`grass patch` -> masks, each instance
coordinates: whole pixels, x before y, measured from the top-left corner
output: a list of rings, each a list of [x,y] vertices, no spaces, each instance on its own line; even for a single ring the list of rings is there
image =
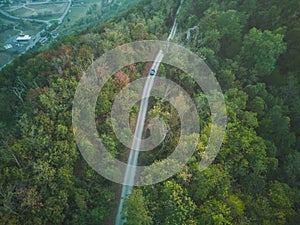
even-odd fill
[[[28,5],[28,7],[36,11],[38,14],[38,15],[48,12],[46,13],[59,14],[63,14],[67,6],[67,3],[62,3],[58,4],[48,4],[32,5]]]
[[[17,35],[19,32],[14,30],[7,30],[5,31],[0,33],[0,44],[2,48],[3,46],[7,40],[8,39],[13,36]],[[1,55],[2,53],[2,52],[0,53]]]
[[[5,51],[1,52],[0,53],[0,67],[5,64],[8,63],[12,58],[13,60],[13,56],[14,57],[16,56],[12,54],[14,53],[8,52],[3,52]]]
[[[33,10],[29,9],[22,7],[24,8],[20,8],[13,11],[11,11],[11,14],[18,17],[25,18],[31,17],[37,15],[37,13]]]
[[[43,29],[44,26],[45,28],[45,24],[34,22],[26,21],[22,23],[17,26],[16,28],[21,30],[26,34],[30,35],[34,35]]]
[[[69,18],[71,22],[72,21],[75,21],[82,17],[86,15],[87,7],[72,7],[70,10],[72,11],[69,13],[68,14],[66,17],[66,19]]]
[[[16,20],[14,20],[10,19],[5,16],[1,14],[0,15],[0,22],[2,23],[11,24],[15,25],[16,24]]]
[[[67,7],[68,3],[60,3],[56,4],[50,3],[45,3],[47,4],[42,4],[32,5],[28,4],[26,7],[22,7],[12,11],[10,13],[15,16],[22,18],[42,19],[45,20],[57,19],[58,18],[64,13]]]

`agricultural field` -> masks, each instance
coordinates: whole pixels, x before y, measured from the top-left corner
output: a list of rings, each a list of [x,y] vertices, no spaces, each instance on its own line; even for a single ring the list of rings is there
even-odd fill
[[[15,56],[15,54],[13,52],[5,51],[6,52],[2,51],[0,53],[0,66],[5,64],[12,60]]]
[[[0,34],[0,67],[4,64],[8,62],[14,57],[15,53],[11,52],[13,51],[8,51],[4,50],[4,45],[6,44],[7,40],[16,35],[19,33],[18,31],[13,29],[13,26],[17,25],[15,23],[15,22],[6,18],[1,15],[0,14],[0,19],[1,29],[2,27]]]
[[[73,7],[70,9],[70,13],[67,14],[69,15],[67,15],[65,20],[63,24],[65,28],[71,28],[78,19],[83,17],[85,16],[87,11],[87,7]]]
[[[38,32],[45,28],[45,24],[35,22],[27,21],[23,21],[10,19],[0,14],[0,23],[2,30],[1,28],[0,37],[0,67],[8,62],[20,53],[20,51],[24,50],[20,48],[11,48],[6,50],[4,47],[7,44],[11,44],[15,47],[15,40],[16,36],[22,33],[32,36],[36,35]]]
[[[23,23],[19,23],[16,27],[18,29],[23,31],[23,33],[25,33],[29,35],[34,35],[40,31],[45,27],[45,24],[35,22],[25,21]]]
[[[28,4],[16,9],[17,10],[10,10],[10,13],[15,16],[22,18],[28,18],[41,19],[48,20],[55,19],[61,16],[64,12],[67,6],[67,3],[60,3],[56,4],[50,3],[43,3],[41,4]]]
[[[15,9],[17,10],[12,10],[11,9],[10,14],[14,16],[23,18],[35,16],[37,15],[37,12],[35,10],[28,8],[22,7],[20,8]]]
[[[6,40],[13,36],[17,35],[19,32],[17,30],[9,29],[10,30],[6,30],[0,33],[0,43],[1,47],[5,44]]]

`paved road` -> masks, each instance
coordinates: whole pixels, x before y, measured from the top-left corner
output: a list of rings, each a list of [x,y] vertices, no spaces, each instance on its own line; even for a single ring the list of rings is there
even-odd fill
[[[135,129],[134,136],[135,137],[132,144],[130,153],[128,161],[128,164],[136,166],[138,162],[139,151],[134,149],[140,149],[141,142],[144,125],[147,112],[148,108],[148,102],[150,95],[151,90],[153,86],[154,80],[160,64],[163,57],[162,51],[160,50],[156,57],[156,58],[151,68],[156,71],[154,75],[148,75],[143,91],[137,122],[137,125]],[[136,167],[127,167],[124,180],[124,184],[125,183],[129,185],[122,185],[122,190],[120,202],[117,216],[116,221],[116,225],[122,225],[125,221],[121,218],[121,214],[123,207],[124,202],[124,198],[125,198],[132,193],[132,189],[134,182],[136,171]]]
[[[128,163],[132,167],[127,167],[124,180],[125,185],[122,186],[122,190],[121,195],[120,202],[116,219],[115,225],[123,225],[126,221],[122,218],[122,214],[124,199],[129,196],[132,192],[132,186],[133,188],[136,172],[136,166],[138,162],[139,151],[134,149],[140,149],[141,142],[143,129],[148,108],[148,101],[152,87],[153,87],[154,80],[162,59],[164,55],[161,49],[157,55],[152,65],[151,69],[155,70],[155,75],[148,75],[143,91],[137,122],[137,125],[135,129],[134,138],[131,148],[130,154],[129,156]],[[173,39],[176,33],[177,27],[177,16],[180,10],[184,0],[181,0],[181,3],[176,13],[176,17],[170,33],[167,39],[168,42]]]
[[[35,46],[39,41],[41,38],[41,33],[45,31],[44,28],[43,30],[39,32],[34,36],[33,40],[31,40],[31,41],[27,47],[25,52],[24,53]]]
[[[57,23],[61,24],[63,20],[66,16],[69,11],[70,8],[72,3],[72,0],[68,0],[68,5],[63,15],[59,18],[58,19],[59,22]]]
[[[69,1],[56,1],[54,2],[47,1],[43,2],[30,2],[29,4],[25,4],[31,6],[29,5],[34,5],[49,4],[55,4],[66,3]]]

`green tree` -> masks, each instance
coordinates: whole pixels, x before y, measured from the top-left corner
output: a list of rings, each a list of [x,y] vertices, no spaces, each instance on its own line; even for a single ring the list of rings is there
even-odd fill
[[[188,188],[189,194],[192,198],[195,203],[200,205],[203,202],[211,198],[219,199],[223,199],[227,198],[228,194],[230,191],[230,177],[228,173],[218,165],[212,165],[204,171],[200,172],[198,163],[195,163],[190,169],[191,174],[193,174],[190,181]]]
[[[262,77],[271,74],[275,67],[276,62],[280,54],[286,50],[286,45],[283,41],[283,35],[274,33],[274,32],[268,30],[262,31],[255,28],[252,28],[249,32],[245,37],[243,43],[241,54],[241,64],[245,65],[248,69],[253,69],[257,75]]]
[[[230,213],[230,208],[223,202],[219,201],[215,199],[212,199],[207,201],[200,206],[198,211],[199,215],[197,219],[198,224],[203,225],[231,225],[232,223],[230,222],[231,218]]]
[[[132,40],[136,41],[139,40],[144,40],[148,34],[147,35],[146,29],[144,25],[145,24],[139,23],[138,23],[132,28],[131,33]]]
[[[167,181],[161,186],[153,187],[159,189],[155,191],[151,188],[145,191],[150,191],[147,196],[148,200],[153,202],[150,205],[153,210],[154,215],[153,216],[153,221],[161,221],[161,224],[166,225],[182,225],[195,224],[193,217],[196,206],[192,200],[188,195],[187,191],[174,181]]]
[[[129,197],[124,201],[124,205],[122,215],[126,222],[124,223],[127,225],[148,225],[152,224],[152,219],[149,215],[145,198],[144,198],[142,190],[138,189],[134,189]]]

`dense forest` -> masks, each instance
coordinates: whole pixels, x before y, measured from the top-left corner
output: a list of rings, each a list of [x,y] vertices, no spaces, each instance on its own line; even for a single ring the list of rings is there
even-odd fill
[[[134,188],[133,193],[125,200],[124,215],[127,225],[192,225],[217,224],[298,225],[300,221],[300,47],[300,0],[265,1],[261,0],[185,0],[178,16],[178,28],[174,42],[184,46],[200,56],[214,72],[225,95],[228,120],[225,138],[218,156],[206,170],[200,172],[199,163],[209,137],[211,124],[209,108],[205,102],[205,95],[188,75],[177,69],[166,65],[161,65],[158,76],[166,77],[176,82],[188,92],[196,104],[200,118],[201,133],[195,154],[181,172],[163,182],[154,185]],[[91,63],[105,52],[119,45],[138,40],[166,40],[172,26],[180,0],[143,0],[130,10],[106,22],[52,44],[47,50],[30,52],[17,58],[0,73],[0,224],[90,224],[113,224],[119,199],[120,186],[109,181],[97,174],[85,161],[78,150],[74,138],[72,126],[72,106],[75,90],[83,73]],[[149,68],[147,63],[139,63],[122,69],[108,81],[99,96],[96,110],[98,131],[105,145],[114,156],[126,161],[128,150],[117,139],[111,126],[110,113],[115,96],[130,82],[145,75]],[[158,115],[172,128],[163,143],[151,152],[141,154],[140,164],[158,163],[172,152],[178,141],[180,127],[177,114],[167,101],[151,98],[147,121]],[[130,122],[135,123],[138,107],[133,107]]]

